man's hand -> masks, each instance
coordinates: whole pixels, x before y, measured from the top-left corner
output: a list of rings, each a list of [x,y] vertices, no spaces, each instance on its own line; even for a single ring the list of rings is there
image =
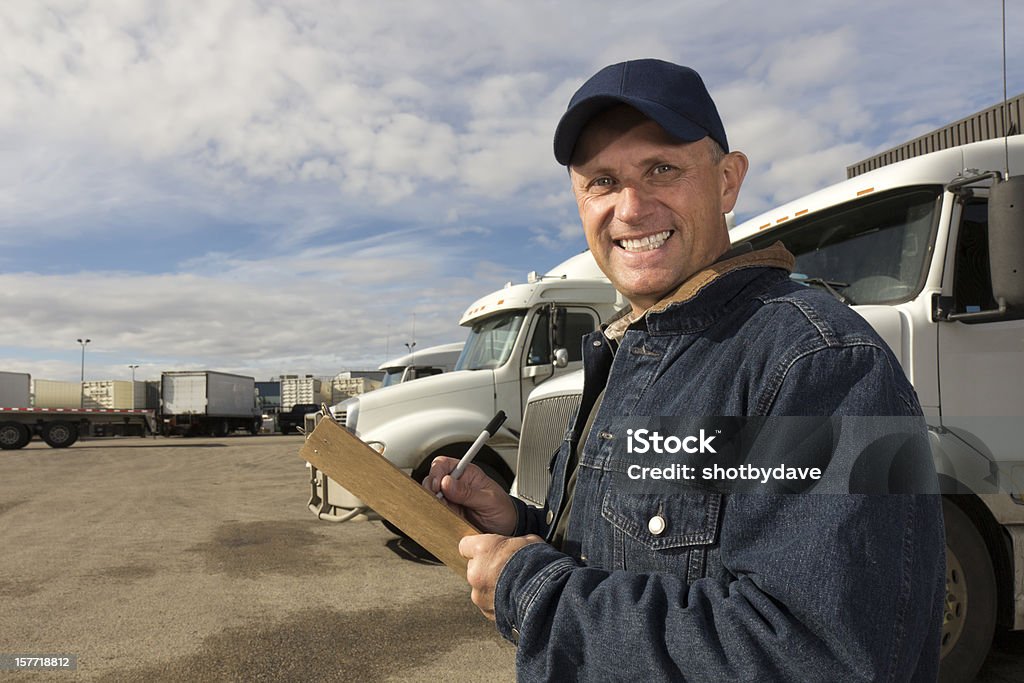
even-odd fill
[[[471,597],[473,602],[489,620],[495,621],[494,598],[494,591],[501,572],[510,557],[518,550],[527,545],[544,542],[539,536],[533,535],[518,537],[511,537],[491,534],[465,536],[459,543],[459,553],[468,560],[467,579],[472,589]]]
[[[453,479],[450,475],[460,460],[439,455],[432,463],[428,474],[422,482],[422,487],[434,495],[439,491],[443,492],[445,502],[453,512],[483,531],[509,535],[515,530],[517,518],[515,507],[510,496],[475,464],[470,464],[459,479]]]

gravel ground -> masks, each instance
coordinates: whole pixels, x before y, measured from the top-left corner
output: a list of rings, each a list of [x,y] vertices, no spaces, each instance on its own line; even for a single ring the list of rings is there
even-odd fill
[[[501,639],[468,599],[468,586],[445,567],[409,559],[392,535],[376,522],[327,523],[316,520],[305,508],[307,470],[297,455],[301,436],[236,436],[218,439],[87,439],[66,450],[53,450],[36,441],[21,451],[0,451],[0,654],[74,654],[78,659],[77,672],[18,672],[19,680],[155,681],[485,681],[514,680],[514,648]],[[978,680],[988,683],[1024,681],[1024,632],[1000,636]],[[12,672],[0,672],[0,679],[14,678]]]
[[[468,586],[445,567],[401,560],[392,549],[396,538],[376,522],[354,522],[339,525],[318,521],[305,508],[307,470],[297,455],[302,436],[236,436],[219,439],[128,439],[83,441],[62,451],[35,442],[25,449],[0,454],[0,654],[77,654],[77,672],[18,672],[24,679],[119,681],[299,681],[322,680],[357,681],[489,681],[514,679],[514,648],[501,639],[468,599]]]

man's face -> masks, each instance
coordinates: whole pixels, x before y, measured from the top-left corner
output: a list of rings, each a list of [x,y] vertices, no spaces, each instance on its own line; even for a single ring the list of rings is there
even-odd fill
[[[600,268],[637,311],[649,308],[683,281],[718,258],[730,245],[723,214],[732,210],[748,163],[742,154],[731,153],[715,164],[712,143],[708,138],[692,143],[679,143],[654,122],[628,107],[616,107],[591,121],[579,137],[570,168],[571,180],[588,244]]]

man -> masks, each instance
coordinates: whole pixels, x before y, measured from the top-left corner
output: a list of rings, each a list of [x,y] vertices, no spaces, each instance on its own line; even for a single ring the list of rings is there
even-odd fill
[[[555,132],[555,158],[568,167],[587,242],[599,266],[632,305],[628,314],[584,340],[585,381],[581,409],[554,461],[546,508],[539,511],[511,498],[473,467],[452,481],[453,459],[437,458],[423,484],[487,534],[463,538],[459,551],[468,559],[473,601],[517,647],[517,670],[520,680],[590,680],[923,681],[936,679],[944,581],[944,545],[939,498],[934,495],[866,495],[730,494],[695,486],[638,495],[614,484],[622,468],[623,424],[652,416],[905,416],[919,421],[918,400],[893,355],[862,318],[827,294],[789,281],[794,259],[780,244],[758,251],[731,251],[724,214],[732,210],[749,163],[743,153],[731,152],[716,108],[696,71],[657,60],[637,60],[607,67],[588,80],[573,97]],[[834,454],[869,448],[867,430],[845,429],[837,439]]]

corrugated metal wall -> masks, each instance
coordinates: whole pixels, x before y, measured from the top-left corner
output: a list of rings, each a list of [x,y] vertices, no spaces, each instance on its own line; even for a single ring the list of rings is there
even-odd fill
[[[969,143],[1003,137],[1003,102],[893,148],[847,167],[847,179],[861,174],[899,161]],[[1024,93],[1008,100],[1006,107],[1008,128],[1011,135],[1022,134],[1022,113],[1024,113]]]

